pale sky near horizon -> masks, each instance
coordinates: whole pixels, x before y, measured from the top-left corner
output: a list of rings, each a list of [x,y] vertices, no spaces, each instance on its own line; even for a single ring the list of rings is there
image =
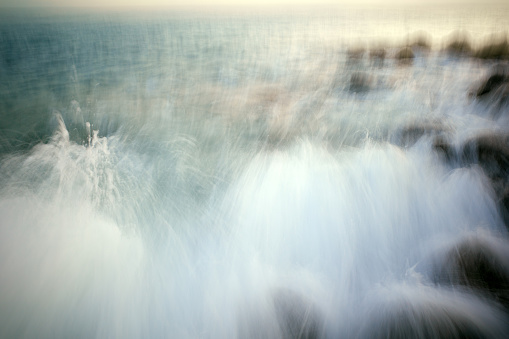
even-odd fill
[[[100,7],[124,7],[133,6],[156,7],[178,7],[201,6],[243,6],[276,5],[284,6],[301,5],[312,5],[316,4],[327,5],[385,5],[389,4],[396,5],[422,5],[428,3],[421,0],[0,0],[0,7]],[[490,0],[486,1],[478,0],[472,0],[467,3],[476,3],[483,4],[487,3],[494,4],[505,4],[507,0]],[[438,0],[433,3],[449,5],[448,4],[456,5],[465,3],[464,0]]]

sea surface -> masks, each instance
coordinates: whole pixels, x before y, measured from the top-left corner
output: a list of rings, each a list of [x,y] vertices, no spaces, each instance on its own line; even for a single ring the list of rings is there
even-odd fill
[[[509,75],[507,61],[478,58],[446,49],[455,40],[467,41],[473,51],[508,34],[509,7],[465,7],[457,8],[338,8],[227,11],[0,9],[0,338],[507,338],[509,334],[509,237],[507,225],[509,152],[505,153],[509,128],[509,92],[481,97],[479,90],[492,73]],[[466,153],[482,136],[499,145],[490,166],[481,151],[470,157]],[[399,50],[412,44],[413,59],[400,60]]]

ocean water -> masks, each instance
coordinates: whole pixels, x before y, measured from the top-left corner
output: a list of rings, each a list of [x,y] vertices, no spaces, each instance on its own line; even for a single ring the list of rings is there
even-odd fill
[[[509,240],[498,183],[507,181],[506,167],[497,178],[481,163],[465,163],[460,155],[466,143],[480,135],[506,135],[509,128],[509,106],[499,96],[487,101],[474,96],[478,87],[498,67],[505,67],[506,61],[482,60],[443,51],[449,41],[462,34],[476,49],[491,35],[506,34],[508,8],[410,9],[336,8],[332,10],[253,11],[249,12],[1,10],[0,24],[0,338],[432,338],[503,338],[509,336]],[[404,65],[394,56],[416,37],[426,37],[430,48],[413,47],[415,58]],[[369,50],[384,48],[385,57],[369,56]],[[443,153],[436,141],[447,143]]]

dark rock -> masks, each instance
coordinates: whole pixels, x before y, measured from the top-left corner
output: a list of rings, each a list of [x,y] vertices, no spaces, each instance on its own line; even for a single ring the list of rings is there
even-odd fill
[[[474,163],[479,165],[490,179],[495,180],[500,179],[507,180],[509,172],[509,136],[505,134],[501,135],[493,134],[486,134],[475,137],[469,140],[464,144],[461,159],[464,165],[468,165]]]
[[[460,32],[455,32],[449,37],[449,41],[446,45],[445,51],[450,54],[456,56],[472,56],[472,49],[471,45],[469,41],[470,40],[467,34]]]
[[[374,64],[379,66],[383,66],[386,55],[386,50],[383,48],[379,48],[377,49],[372,49],[370,52],[369,56],[371,60]]]
[[[408,38],[409,44],[409,46],[423,50],[430,50],[431,48],[431,36],[422,30],[421,32],[417,32],[413,34]]]
[[[455,41],[453,42],[447,46],[446,51],[452,54],[461,55],[468,55],[471,53],[471,49],[470,45],[468,41]]]
[[[469,140],[464,144],[462,152],[461,161],[465,166],[472,164],[478,164],[489,179],[495,195],[494,198],[497,203],[501,217],[507,227],[509,228],[509,135],[505,134],[487,134],[478,136]]]
[[[404,47],[399,51],[397,52],[395,58],[401,63],[411,63],[413,60],[415,56],[412,50],[412,48],[408,47]]]
[[[313,304],[308,300],[294,292],[289,290],[281,290],[283,289],[277,291],[274,295],[273,301],[276,314],[282,333],[282,338],[286,338],[291,339],[295,338],[310,339],[319,338],[322,326],[321,321]]]
[[[391,290],[381,291],[386,295],[370,301],[369,310],[359,327],[357,338],[483,338],[498,337],[505,334],[506,329],[498,317],[492,317],[498,310],[493,310],[488,306],[451,293],[429,289],[425,287],[418,289],[412,289],[402,285],[398,291]],[[472,311],[476,306],[483,309]]]
[[[505,36],[501,39],[492,39],[479,49],[475,54],[476,57],[482,59],[509,59],[509,44]]]
[[[422,49],[427,50],[431,49],[431,46],[429,42],[424,38],[419,38],[418,40],[414,41],[411,45],[411,47],[413,47]]]
[[[506,226],[509,228],[509,181],[504,178],[496,178],[491,180],[491,185],[493,189],[494,193],[494,198],[498,206],[499,211],[500,215]]]
[[[489,93],[491,93],[496,89],[497,89],[508,80],[506,76],[503,74],[492,74],[488,79],[484,81],[478,89],[476,95],[477,97],[481,97]]]
[[[497,194],[498,199],[497,202],[498,204],[501,217],[507,227],[509,227],[509,188],[505,187],[506,188]]]
[[[350,81],[350,85],[349,90],[356,93],[369,91],[368,90],[370,89],[371,79],[369,75],[363,73],[357,72],[356,72],[352,74]]]
[[[482,102],[487,103],[491,105],[491,113],[496,119],[503,111],[502,109],[506,107],[509,103],[509,68],[503,64],[498,64],[493,70],[490,76],[479,84],[476,89],[469,93],[469,97],[475,97]]]
[[[366,50],[362,47],[356,47],[347,50],[347,56],[349,60],[359,60],[363,58],[365,51]]]
[[[476,327],[469,318],[463,315],[457,315],[430,304],[426,310],[409,310],[397,305],[394,311],[385,314],[381,314],[373,320],[373,326],[369,331],[365,331],[358,337],[363,338],[398,338],[402,339],[413,338],[488,338],[482,334],[483,331]]]
[[[432,135],[437,136],[445,134],[449,131],[447,127],[439,123],[433,122],[416,122],[418,123],[410,124],[404,127],[395,135],[394,142],[396,144],[403,147],[410,147],[414,145],[419,139],[425,135]],[[440,147],[438,143],[437,142],[437,147]],[[445,144],[442,146],[445,148]]]
[[[500,114],[500,110],[509,104],[509,82],[505,82],[494,91],[492,100],[495,102],[496,107],[498,110],[496,115]]]
[[[493,299],[506,307],[509,307],[509,245],[506,241],[484,236],[473,236],[465,239],[449,250],[445,255],[445,259],[438,265],[434,278],[435,282],[442,284],[449,284],[461,286],[473,289],[482,294]]]
[[[448,136],[451,131],[448,127],[438,122],[419,122],[421,123],[410,124],[402,128],[394,135],[392,139],[395,144],[405,148],[412,147],[421,137],[428,136],[432,137],[432,150],[436,152],[445,162],[450,163],[456,162],[458,158],[457,152],[454,146],[452,145]]]
[[[370,51],[370,58],[373,58],[384,59],[386,55],[386,50],[383,48],[377,48],[379,49],[374,49]]]
[[[358,47],[349,48],[346,53],[346,66],[349,67],[357,67],[361,65],[362,64],[365,52],[365,48],[360,46],[356,46]]]
[[[453,147],[452,146],[444,136],[438,135],[440,136],[435,137],[432,146],[433,149],[448,162],[449,162],[453,161],[456,157],[456,153]]]

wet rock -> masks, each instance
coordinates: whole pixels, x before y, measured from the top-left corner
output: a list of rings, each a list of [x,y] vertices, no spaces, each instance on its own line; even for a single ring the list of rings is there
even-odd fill
[[[506,107],[509,103],[509,69],[507,65],[499,64],[494,69],[489,77],[481,82],[474,91],[470,92],[468,96],[475,97],[482,102],[490,104],[492,108],[491,112],[496,119],[503,111],[502,109]]]
[[[359,338],[399,338],[403,339],[412,338],[486,338],[480,329],[473,325],[468,317],[461,315],[450,314],[445,310],[430,305],[428,312],[421,312],[418,310],[407,310],[403,308],[396,308],[383,315],[382,314],[373,320],[373,327],[368,331],[363,331]]]
[[[491,107],[490,113],[495,119],[503,115],[509,114],[509,81],[503,83],[490,93],[484,97],[480,98],[483,101],[489,103]]]
[[[455,150],[451,144],[444,136],[440,135],[436,137],[435,138],[432,145],[433,150],[438,154],[443,157],[445,161],[449,163],[456,159],[456,154]]]
[[[504,240],[500,240],[485,236],[471,236],[458,243],[445,254],[445,259],[438,265],[434,279],[437,283],[444,284],[448,284],[470,288],[498,302],[506,307],[509,307],[509,244]]]
[[[356,46],[358,47],[349,48],[346,52],[346,64],[345,62],[346,67],[351,68],[356,68],[362,65],[364,57],[366,51],[364,47],[360,46]]]
[[[508,80],[505,74],[493,74],[479,86],[479,87],[476,94],[477,97],[482,97],[489,93],[493,93],[494,91],[502,86],[502,84],[506,83]]]
[[[399,130],[395,135],[393,139],[394,143],[400,146],[405,147],[410,147],[414,145],[419,139],[425,135],[439,136],[448,133],[449,129],[441,124],[436,122],[417,122],[406,126]],[[446,148],[445,143],[445,137],[443,147]],[[440,146],[437,142],[437,147],[441,147]]]
[[[423,122],[408,125],[402,128],[393,138],[393,142],[398,145],[406,148],[411,147],[421,138],[425,136],[429,136],[433,138],[431,148],[447,163],[456,163],[458,158],[457,150],[452,144],[448,136],[451,132],[449,128],[438,122]]]
[[[496,178],[491,180],[491,185],[493,189],[495,202],[497,203],[498,208],[500,215],[506,226],[509,230],[509,181],[505,178]]]
[[[491,41],[486,42],[475,54],[476,57],[482,59],[509,59],[509,44],[505,36],[501,39],[490,39]]]
[[[509,187],[505,186],[504,184],[504,189],[500,191],[497,195],[498,199],[497,202],[499,206],[500,216],[501,214],[502,219],[507,227],[509,227]]]
[[[452,54],[459,55],[470,55],[472,50],[469,42],[465,40],[461,41],[455,41],[451,43],[447,46],[446,51]]]
[[[354,73],[353,73],[350,79],[350,85],[349,90],[356,93],[369,91],[372,80],[371,82],[371,77],[364,73],[356,72]]]
[[[431,35],[424,31],[417,31],[407,36],[406,41],[407,46],[411,47],[413,52],[419,54],[425,54],[431,50],[432,40]]]
[[[383,66],[385,60],[386,54],[386,50],[383,48],[376,48],[378,49],[374,49],[370,50],[369,56],[374,65],[381,66]]]
[[[509,103],[509,82],[505,82],[505,83],[498,87],[496,91],[494,93],[494,99],[497,105],[497,108],[502,108],[508,105]]]
[[[282,331],[282,338],[293,339],[293,338],[310,339],[319,338],[322,326],[320,319],[314,306],[311,302],[294,292],[289,290],[279,290],[274,295],[273,301],[277,319]]]
[[[478,164],[489,179],[495,195],[495,201],[497,202],[500,214],[506,226],[509,228],[509,135],[505,134],[487,134],[478,136],[467,141],[464,145],[462,150],[461,161],[465,167],[471,164]]]
[[[348,49],[347,52],[347,58],[352,61],[353,60],[360,60],[364,57],[365,49],[362,47],[353,47],[355,48]]]
[[[456,56],[472,56],[472,48],[470,42],[469,36],[467,34],[460,32],[454,32],[449,38],[446,44],[445,51],[450,54]]]
[[[404,47],[396,53],[396,59],[401,63],[411,63],[413,60],[415,56],[412,50],[412,48],[408,47]]]
[[[410,45],[411,47],[420,49],[425,50],[429,50],[431,49],[431,45],[430,38],[426,36],[422,35],[421,35],[412,39],[413,41]]]
[[[396,288],[384,288],[378,294],[386,294],[382,297],[370,297],[368,312],[360,325],[360,329],[356,337],[361,338],[480,338],[504,337],[506,330],[497,308],[496,310],[478,300],[472,300],[460,294],[456,295],[449,292],[434,290],[422,286],[418,289],[403,285]]]
[[[461,159],[464,165],[468,165],[474,163],[479,165],[490,179],[495,180],[507,180],[509,172],[509,135],[503,134],[487,134],[478,136],[467,141],[463,147]]]

